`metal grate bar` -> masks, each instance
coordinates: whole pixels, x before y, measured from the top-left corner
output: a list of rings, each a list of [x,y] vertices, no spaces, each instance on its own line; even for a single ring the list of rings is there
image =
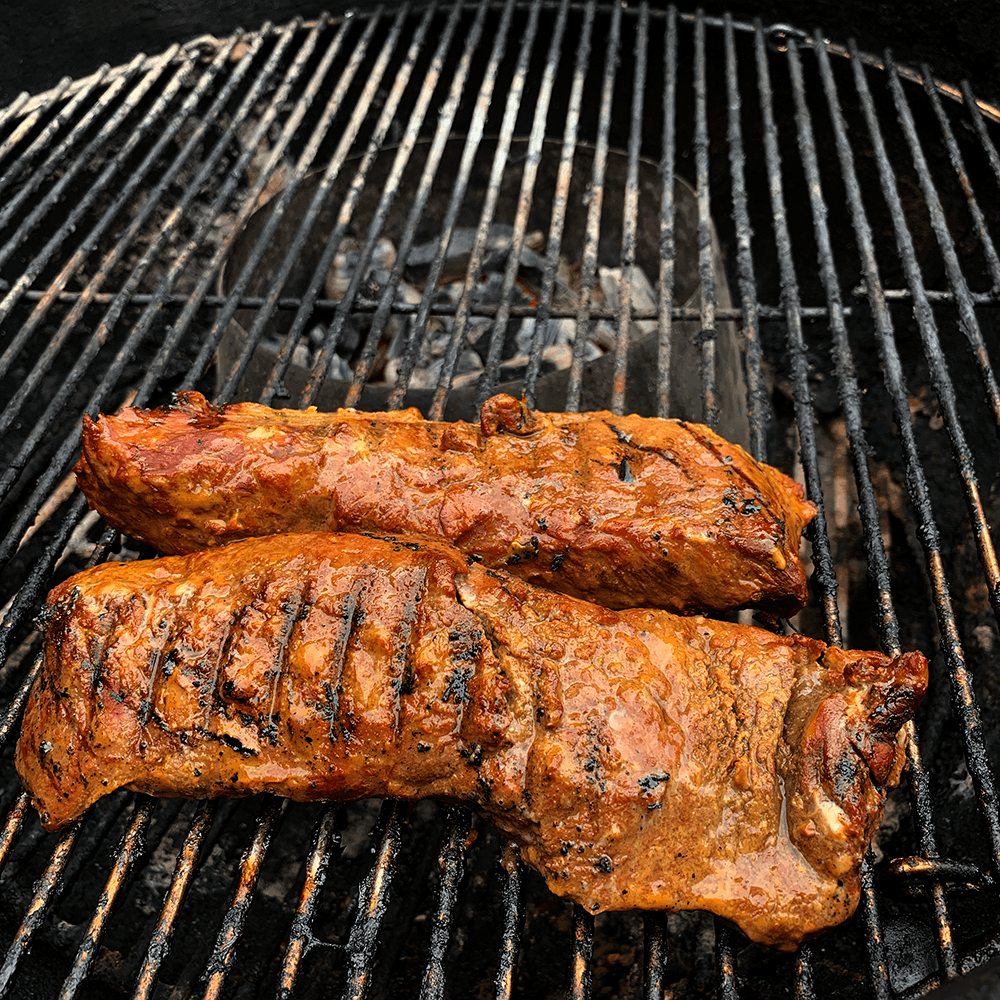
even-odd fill
[[[325,808],[316,827],[310,852],[306,864],[306,872],[300,899],[293,918],[288,942],[279,978],[277,993],[278,1000],[287,1000],[291,997],[302,959],[317,942],[313,936],[312,929],[319,897],[326,880],[326,873],[331,860],[340,853],[341,839],[336,827],[340,808],[332,804]]]
[[[562,315],[561,311],[553,309],[552,304],[565,224],[574,153],[578,138],[584,85],[589,59],[595,12],[595,1],[591,0],[586,5],[576,50],[571,88],[568,102],[555,189],[552,204],[542,291],[536,316],[536,335],[540,336],[545,325],[551,318]],[[541,354],[535,341],[529,358],[524,381],[524,394],[529,406],[535,406],[537,385],[541,363]],[[567,312],[567,319],[576,314]]]
[[[203,799],[198,804],[179,854],[169,888],[163,902],[158,920],[147,947],[146,956],[136,982],[132,1000],[149,1000],[162,964],[168,953],[177,916],[193,877],[203,845],[216,813],[217,802]]]
[[[424,76],[419,95],[368,230],[363,254],[337,312],[334,323],[341,324],[346,320],[347,307],[353,302],[356,308],[361,277],[366,274],[377,239],[385,224],[390,208],[399,192],[404,170],[415,147],[434,92],[441,78],[445,57],[456,31],[462,11],[461,5],[455,5],[442,32],[429,69]],[[411,213],[412,229],[409,224],[398,249],[389,280],[381,296],[360,356],[354,367],[354,377],[344,402],[345,407],[356,407],[363,388],[370,374],[382,336],[393,310],[393,302],[413,240],[418,216]],[[445,141],[458,106],[457,99],[447,105],[439,119],[436,135],[439,149],[434,168],[439,164]],[[299,335],[293,329],[288,335],[279,360],[286,366]],[[485,17],[485,10],[480,9],[475,24],[475,43],[468,39],[467,54],[471,52],[478,43]],[[264,396],[270,395],[284,370],[277,363]],[[425,167],[428,195],[433,174],[427,176]],[[466,73],[470,63],[466,59],[464,66]],[[426,193],[421,203],[421,212],[426,198]],[[340,326],[334,335],[339,339]],[[449,126],[443,128],[446,118]],[[405,244],[405,256],[401,248]]]
[[[181,201],[163,224],[157,237],[151,241],[131,277],[91,337],[89,350],[95,350],[115,325],[132,291],[155,258],[167,236],[183,218],[186,207],[210,175],[233,134],[232,130],[213,150],[186,191]],[[0,548],[0,565],[7,560],[13,547],[79,446],[79,430],[65,440],[46,473],[41,476],[29,502],[25,506]],[[150,305],[135,325],[86,407],[87,412],[94,413],[100,408],[107,394],[147,333],[157,312],[155,305]],[[66,378],[51,405],[32,429],[14,464],[21,467],[42,439],[50,423],[82,375],[82,365],[77,363]],[[244,118],[272,73],[285,46],[290,42],[295,26],[290,26],[281,35],[271,57],[245,98],[233,121],[234,126]],[[207,221],[203,220],[197,232],[179,254],[158,290],[169,290],[207,229]],[[150,387],[156,380],[175,341],[169,336],[154,360],[136,396],[136,405],[143,405]],[[236,185],[238,174],[250,159],[251,151],[247,149],[214,202],[211,217],[215,216]],[[268,110],[276,114],[300,62],[296,61]],[[253,148],[263,134],[268,116],[266,114],[254,135]],[[0,480],[0,496],[10,487],[9,473]]]
[[[22,112],[30,97],[28,91],[23,91],[6,107],[0,110],[0,128],[5,127],[8,121]],[[70,84],[70,77],[64,77],[60,86],[64,89]],[[2,158],[3,153],[0,153],[0,158]]]
[[[221,59],[204,77],[179,114],[174,116],[140,166],[131,173],[123,188],[77,250],[66,262],[0,359],[0,375],[6,374],[13,359],[45,318],[56,295],[79,269],[96,245],[98,240],[136,189],[144,182],[151,165],[212,81],[221,64]],[[84,292],[75,297],[73,307],[23,380],[0,416],[0,434],[4,431],[51,366],[112,266],[119,261],[158,203],[160,194],[172,178],[167,176],[161,180]],[[85,196],[77,201],[59,230],[32,261],[11,288],[0,307],[0,322],[5,317],[23,292],[40,274],[53,253],[59,249],[66,233],[74,231],[81,216],[118,172],[125,159],[163,113],[189,75],[189,68],[175,76],[152,110],[132,132],[120,151],[107,165]],[[155,77],[150,75],[142,82],[150,86]],[[95,343],[90,353],[96,353],[99,344]],[[144,93],[145,86],[135,88]]]
[[[765,460],[767,451],[764,425],[770,406],[763,378],[763,356],[759,333],[760,310],[751,248],[752,231],[749,217],[741,120],[742,105],[737,73],[736,51],[732,18],[727,16],[724,30],[728,108],[728,135],[736,242],[737,273],[742,307],[742,331],[745,347],[750,439],[750,452],[759,460]],[[716,310],[717,319],[724,311]]]
[[[664,914],[651,911],[643,912],[644,938],[643,951],[645,961],[643,991],[643,1000],[663,1000],[667,986],[665,972],[666,958],[665,938],[667,933]]]
[[[918,826],[920,847],[925,857],[936,858],[939,854],[935,832],[930,778],[923,763],[915,727],[911,721],[905,730],[911,790]],[[945,976],[950,979],[958,975],[958,963],[943,879],[934,879],[930,887],[931,895],[937,926],[939,952]]]
[[[657,415],[662,418],[668,418],[672,413],[670,372],[672,363],[673,317],[675,286],[675,261],[676,255],[674,190],[676,167],[676,105],[678,68],[677,63],[677,9],[672,5],[667,8],[664,35],[664,84],[662,98],[663,123],[660,168],[662,197],[661,201],[658,304],[658,340],[657,353],[659,378],[657,382]]]
[[[26,792],[22,791],[9,811],[0,834],[0,872],[5,867],[12,848],[20,831],[24,819],[30,806],[30,797]]]
[[[817,513],[809,528],[814,566],[812,582],[823,607],[828,641],[836,644],[842,642],[837,599],[838,583],[830,546],[824,498],[819,469],[813,410],[808,381],[808,365],[801,321],[798,282],[793,261],[791,239],[783,189],[777,129],[773,113],[774,100],[762,25],[758,20],[755,38],[755,53],[763,128],[764,149],[771,200],[772,216],[780,273],[781,295],[786,307],[786,341],[794,385],[794,408],[801,449],[800,453],[808,496],[816,505]]]
[[[797,951],[795,959],[795,989],[794,994],[795,1000],[815,1000],[816,996],[813,981],[812,946],[808,943],[804,943]]]
[[[874,861],[870,848],[863,861],[860,874],[860,906],[861,916],[864,923],[868,965],[868,984],[876,1000],[891,1000],[891,987],[888,972],[885,942],[874,888],[873,869]]]
[[[880,329],[879,345],[885,382],[891,396],[906,464],[907,479],[920,524],[920,540],[924,547],[935,596],[936,608],[943,649],[948,661],[954,708],[961,722],[968,767],[979,797],[981,812],[988,833],[995,870],[1000,871],[1000,803],[986,752],[981,720],[964,662],[964,656],[952,608],[949,587],[942,565],[938,533],[931,509],[925,475],[917,452],[900,364],[893,341],[891,325],[886,314]],[[937,377],[945,377],[938,385],[938,394],[953,443],[953,453],[962,473],[963,488],[969,506],[978,547],[988,575],[995,579],[996,561],[980,505],[969,453],[955,415],[953,424],[947,415],[954,412],[954,396],[931,317],[930,326],[920,322],[926,355]],[[876,150],[881,172],[884,149],[881,156],[877,153],[881,147],[878,123],[872,119],[871,96],[859,62],[852,64],[855,81]],[[896,238],[905,259],[909,235],[904,226]],[[869,280],[869,292],[877,299],[877,288]],[[894,193],[894,187],[885,179],[886,194]],[[924,319],[918,308],[917,319]]]
[[[517,960],[523,921],[522,895],[523,875],[519,847],[511,841],[505,841],[501,849],[500,863],[502,870],[503,930],[500,953],[495,980],[495,1000],[508,1000],[512,996],[514,983],[514,972]]]
[[[400,804],[391,799],[384,804],[379,820],[384,829],[378,848],[375,865],[364,879],[359,889],[357,915],[345,948],[347,955],[347,984],[344,994],[345,1000],[362,1000],[369,987],[379,935],[387,906],[389,890],[395,874],[395,863],[400,837]]]
[[[594,917],[579,905],[573,904],[573,941],[570,972],[570,983],[567,992],[567,1000],[590,1000],[592,984],[592,964],[595,931]]]
[[[716,944],[716,968],[719,984],[719,994],[720,1000],[738,1000],[735,939],[736,932],[716,918],[715,922]]]
[[[464,874],[466,845],[471,826],[471,815],[466,809],[453,809],[451,814],[437,863],[441,871],[439,887],[437,908],[432,918],[430,947],[425,961],[420,993],[421,1000],[441,1000],[445,995],[445,959],[452,935],[452,926],[459,885]]]
[[[604,62],[598,132],[594,153],[591,182],[588,193],[588,210],[582,257],[577,323],[566,405],[567,412],[578,412],[580,404],[585,347],[591,315],[591,305],[598,258],[601,210],[603,202],[605,169],[608,152],[610,123],[621,26],[621,7],[615,4],[612,11]]]
[[[497,75],[505,50],[513,13],[513,0],[506,1],[494,39],[486,69],[475,103],[476,112],[466,138],[460,163],[446,213],[440,227],[437,250],[432,261],[416,317],[411,328],[411,337],[401,363],[398,382],[390,397],[390,406],[395,409],[402,405],[405,389],[416,363],[420,346],[442,272],[446,253],[468,184],[477,150],[481,141]],[[438,409],[432,404],[430,416],[439,418]],[[430,178],[425,170],[424,178],[429,184]],[[443,396],[436,404],[443,408]]]
[[[231,905],[223,920],[209,961],[205,969],[206,987],[203,1000],[215,1000],[220,996],[227,974],[232,966],[260,871],[274,831],[288,804],[288,799],[270,799],[259,814],[250,846],[241,861],[239,878]]]
[[[895,64],[888,52],[886,58],[886,70],[899,121],[910,148],[932,227],[945,264],[946,272],[954,293],[963,331],[973,350],[973,354],[982,377],[987,399],[994,415],[994,419],[1000,427],[1000,394],[980,328],[968,284],[963,273],[936,186],[933,181],[916,131],[916,127]],[[914,287],[916,308],[921,312],[924,308],[920,293],[923,289],[921,283],[919,289]],[[963,188],[968,196],[972,195],[969,179],[964,178]],[[932,349],[936,360],[940,355],[940,367],[947,369],[941,353]],[[907,263],[908,277],[911,285],[908,252],[904,259]],[[930,351],[925,347],[931,361]]]
[[[22,922],[0,968],[0,997],[6,996],[18,967],[29,948],[34,935],[43,922],[49,907],[58,896],[61,889],[63,872],[79,834],[81,823],[77,821],[63,832],[55,846],[48,865],[36,884],[35,893]]]
[[[21,716],[33,683],[41,671],[43,657],[41,652],[35,659],[31,667],[19,687],[6,711],[0,724],[0,747],[5,746]],[[5,653],[0,658],[6,659]]]
[[[79,947],[70,972],[59,994],[59,1000],[72,1000],[91,971],[96,955],[96,950],[110,914],[132,868],[145,852],[145,839],[154,806],[154,799],[143,796],[137,800],[133,814],[119,846],[115,861],[84,937]]]
[[[391,273],[378,304],[363,355],[358,365],[344,405],[356,406],[379,341],[392,313],[401,311],[394,301],[413,243],[417,226],[431,192],[433,181],[441,162],[454,120],[459,108],[474,53],[480,42],[488,7],[482,3],[478,7],[475,20],[466,35],[466,44],[455,71],[451,87],[439,114],[438,123],[405,225]],[[410,154],[408,147],[417,137],[433,92],[443,70],[444,58],[456,26],[461,7],[456,4],[446,26],[396,160],[393,165],[387,190],[394,192],[401,180],[398,176]],[[412,326],[403,355],[410,360],[410,371],[419,349],[419,321]],[[403,376],[390,393],[388,409],[396,409],[402,405],[406,388]],[[292,325],[282,357],[286,362],[305,322],[304,314],[301,326]],[[369,244],[374,236],[374,222],[368,236]],[[280,374],[277,364],[272,382]],[[380,218],[381,201],[375,217]]]
[[[879,529],[878,513],[866,460],[867,446],[860,413],[860,394],[843,323],[835,325],[835,355],[855,476],[861,501],[859,507],[866,534],[866,551],[874,578],[877,582],[884,645],[890,654],[899,653],[898,628],[891,602],[887,561]],[[800,144],[810,186],[822,272],[832,311],[840,301],[836,278],[829,258],[829,234],[824,213],[817,211],[817,203],[822,201],[817,161],[796,44],[791,40],[789,51]],[[867,220],[864,211],[828,62],[821,52],[820,63],[833,121],[842,171],[846,181],[852,215],[870,287],[880,288]],[[927,776],[921,766],[915,731],[908,729],[908,756],[911,764],[910,781],[925,851],[934,852],[933,821],[927,794]],[[877,991],[886,992],[884,947],[874,894],[870,889],[870,876],[862,876],[866,923],[869,936],[869,959],[870,975]],[[940,953],[946,967],[954,961],[948,945],[951,937],[945,897],[939,885],[934,897]],[[886,328],[888,317],[884,316],[879,324],[880,343],[885,343],[891,334]]]
[[[104,81],[109,69],[106,63],[98,72],[89,86],[72,97],[52,122],[48,124],[0,178],[0,193],[18,178],[23,175],[37,158],[66,127],[78,110]],[[77,124],[56,150],[27,183],[34,189],[52,168],[62,151],[70,149],[79,140],[81,135],[92,122],[96,111],[92,109],[89,115]],[[30,132],[41,118],[58,99],[54,97],[43,109],[39,109],[25,118],[0,149],[0,160],[14,149],[19,141]],[[0,224],[4,224],[13,210],[6,207],[0,215]],[[29,195],[14,195],[15,207],[21,204]],[[140,60],[129,63],[126,72],[132,73]],[[106,93],[112,94],[113,83]]]
[[[713,255],[710,227],[709,153],[710,149],[707,118],[707,88],[704,11],[700,9],[696,12],[694,36],[694,59],[695,123],[694,146],[698,211],[699,272],[701,281],[701,329],[700,333],[702,390],[705,410],[704,423],[713,428],[717,428],[719,415],[716,364],[716,310],[717,302],[713,266]]]
[[[1000,184],[1000,154],[986,129],[979,103],[976,99],[967,80],[963,80],[961,84],[961,93],[973,127],[984,149],[987,153],[992,170]]]
[[[234,390],[270,316],[283,284],[291,270],[339,173],[369,111],[391,57],[399,42],[406,11],[404,7],[398,13],[342,136],[287,253],[270,284],[264,310],[256,316],[241,356],[220,392],[220,399],[228,399]],[[413,45],[386,102],[339,214],[337,224],[330,236],[286,342],[287,352],[292,350],[309,315],[308,305],[315,299],[343,238],[372,162],[387,133],[416,59],[416,50]],[[346,92],[346,86],[354,77],[369,40],[368,33],[331,97],[319,127],[315,131],[289,182],[283,188],[278,206],[269,218],[231,294],[237,294],[251,277],[296,188],[319,148],[319,142],[329,125]],[[328,366],[342,328],[342,315],[349,303],[349,293],[340,304],[316,362],[318,372]],[[223,312],[213,330],[218,337],[235,309],[234,305]],[[428,8],[416,33],[422,42],[434,11]],[[359,266],[351,280],[360,283],[367,268]]]
[[[8,261],[16,249],[35,228],[50,209],[57,205],[72,180],[97,151],[101,149],[134,109],[149,88],[160,76],[166,67],[166,63],[159,63],[134,87],[130,89],[125,100],[102,126],[85,147],[71,156],[70,151],[104,110],[114,102],[127,83],[130,83],[142,59],[138,56],[130,66],[129,72],[113,82],[81,120],[78,126],[52,153],[48,159],[14,195],[0,214],[0,227],[7,225],[26,198],[35,192],[45,176],[68,158],[70,165],[54,185],[39,201],[14,233],[0,249],[0,267]],[[54,238],[61,242],[70,231],[68,224],[64,221]],[[7,295],[3,304],[7,308]]]
[[[484,371],[476,387],[475,405],[477,412],[496,389],[505,333],[510,314],[511,300],[520,265],[520,260],[546,129],[546,122],[561,49],[568,5],[564,0],[560,5],[557,22],[551,36],[530,134],[509,253],[500,294],[500,303],[492,327]],[[522,82],[527,71],[530,50],[526,44],[522,49],[517,71]],[[555,270],[550,259],[547,263],[545,280],[554,287]],[[542,335],[544,319],[535,318],[535,341]],[[541,356],[537,346],[532,353]],[[512,133],[514,120],[512,116],[510,127]],[[532,36],[537,30],[536,23],[532,30]],[[541,9],[536,4],[532,12]],[[501,155],[498,147],[497,158]]]
[[[930,82],[930,69],[925,63],[922,69],[925,77],[924,88],[941,128],[950,160],[965,194],[968,206],[983,250],[994,289],[1000,288],[1000,261],[982,211],[976,198],[953,130],[944,109],[939,92]],[[915,130],[912,139],[919,145]],[[965,293],[971,297],[971,292],[966,288]]]
[[[116,217],[137,187],[144,181],[153,162],[209,87],[222,64],[222,58],[216,60],[203,77],[180,111],[165,128],[154,147],[138,167],[131,171],[121,191],[116,194],[114,201],[45,291],[37,293],[37,300],[44,309],[36,309],[20,330],[0,360],[0,375],[6,373],[11,360],[53,302],[62,300],[63,290],[70,277],[77,272],[105,230]],[[79,199],[68,214],[64,223],[29,263],[0,304],[0,319],[8,315],[15,302],[26,295],[28,288],[39,276],[47,263],[63,244],[66,234],[73,231],[83,214],[117,174],[138,143],[158,121],[178,90],[185,85],[193,66],[188,66],[176,75],[149,113],[134,128],[120,150],[106,166],[84,197]],[[87,289],[87,300],[93,303],[100,293],[92,286]],[[67,296],[69,301],[76,303],[81,297],[78,292]],[[147,201],[154,206],[158,199],[154,193]],[[235,42],[235,38],[223,51],[228,53]],[[152,84],[153,75],[145,79]]]
[[[482,266],[497,202],[523,94],[529,59],[537,33],[540,8],[537,4],[531,6],[528,22],[521,40],[514,76],[509,89],[479,221],[470,255],[463,288],[458,303],[453,330],[443,358],[442,373],[434,392],[429,415],[433,419],[441,419],[454,376],[461,351],[466,343],[466,331],[471,310],[472,295]],[[496,354],[492,340],[487,358],[494,359]],[[493,341],[497,332],[495,327]]]
[[[366,82],[364,94],[357,102],[347,127],[284,257],[269,284],[264,307],[255,317],[240,358],[233,367],[218,394],[220,402],[231,398],[270,318],[281,289],[303,249],[310,232],[377,93],[390,59],[400,41],[406,8],[402,8],[397,14],[374,67]],[[230,293],[230,299],[215,324],[212,340],[219,337],[235,311],[235,299],[244,291],[279,225],[299,185],[312,164],[367,50],[367,42],[355,48],[350,66],[341,77],[307,145],[281,192],[276,205]],[[349,195],[323,257],[328,267],[339,246],[364,183],[365,176],[388,131],[433,15],[433,8],[428,8],[421,21],[406,60],[385,103],[362,162],[355,174]],[[334,346],[341,332],[337,317],[342,317],[351,296],[348,291],[326,336]],[[316,294],[325,274],[317,267],[306,298]],[[367,269],[360,263],[351,280],[359,285]],[[327,66],[333,52],[327,52]]]
[[[638,218],[638,197],[639,159],[643,119],[643,94],[645,86],[649,23],[649,4],[644,0],[640,6],[634,49],[634,70],[625,197],[623,208],[623,231],[620,261],[621,275],[616,306],[617,333],[614,354],[614,370],[610,409],[617,414],[624,412],[628,353],[632,320],[632,287],[636,257]],[[669,381],[669,371],[659,373],[658,382]]]
[[[321,134],[314,134],[295,166],[289,170],[287,181],[276,196],[277,207],[254,246],[249,259],[234,283],[226,302],[201,348],[185,379],[185,388],[193,387],[201,377],[215,353],[226,326],[235,313],[237,300],[243,293],[266,248],[266,242],[274,233],[282,215],[310,163],[317,153]],[[345,29],[342,29],[310,78],[305,90],[295,103],[278,139],[273,146],[251,196],[244,202],[237,225],[233,227],[232,236],[238,233],[249,218],[263,190],[283,160],[287,148],[308,110],[317,96],[335,55],[339,52]],[[371,19],[335,89],[336,107],[355,76],[367,52],[367,48],[379,19],[377,15]],[[377,84],[373,83],[365,87],[365,95],[354,112],[347,130],[353,138],[372,98]],[[223,263],[228,247],[220,245],[210,267],[206,269],[198,288],[199,296],[207,292],[212,279]],[[384,45],[375,73],[379,80],[396,42],[403,14],[402,10],[397,16],[391,36]],[[322,121],[328,127],[334,106],[331,102],[325,111]],[[309,42],[310,56],[318,40],[318,35],[312,34]],[[183,323],[185,327],[194,313],[193,309],[185,314]]]
[[[138,306],[156,305],[166,308],[179,308],[188,304],[189,297],[178,292],[159,297],[149,293],[136,293],[129,298],[130,304]],[[204,295],[197,304],[197,308],[207,310],[217,309],[227,304],[229,296]],[[783,319],[786,312],[783,307],[757,303],[758,318]],[[696,320],[700,318],[700,309],[673,306],[670,317],[675,320]],[[275,309],[288,311],[301,309],[304,299],[300,297],[288,296],[275,300]],[[267,302],[262,296],[244,295],[237,300],[237,308],[259,309]],[[454,316],[457,307],[453,303],[437,302],[430,305],[429,315]],[[829,313],[825,306],[804,306],[799,310],[802,318],[825,319]],[[353,304],[354,311],[360,313],[375,312],[382,302],[359,297]],[[341,305],[343,299],[316,298],[312,305],[315,310],[334,311]],[[743,315],[741,309],[716,307],[717,320],[741,320]],[[512,317],[536,316],[536,307],[512,303],[508,308]],[[106,305],[114,301],[119,293],[99,292],[90,297],[90,305]],[[591,319],[615,320],[615,311],[608,307],[592,307],[590,314]],[[489,317],[495,316],[498,306],[487,303],[474,305],[470,314]],[[392,311],[401,315],[416,315],[418,305],[400,302],[392,306]],[[660,310],[636,310],[631,314],[634,320],[659,320]],[[551,305],[549,316],[555,318],[574,318],[576,311]],[[54,302],[77,302],[81,293],[64,291],[51,297]],[[909,290],[885,289],[885,299],[912,297]],[[23,297],[30,301],[37,301],[44,297],[44,292],[28,290]],[[927,292],[932,301],[951,297],[951,293]],[[979,296],[976,301],[987,305],[988,296]],[[844,315],[851,315],[851,307],[844,307]]]

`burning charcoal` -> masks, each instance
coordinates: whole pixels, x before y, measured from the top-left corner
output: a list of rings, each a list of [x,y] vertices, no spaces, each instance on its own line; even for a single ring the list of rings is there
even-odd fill
[[[327,297],[332,300],[341,300],[346,293],[352,277],[361,263],[364,246],[352,237],[347,237],[343,241],[327,275],[325,289]],[[377,241],[368,262],[368,274],[374,271],[380,271],[388,275],[395,263],[396,255],[395,247],[390,240],[384,238]]]
[[[446,284],[464,279],[475,240],[476,230],[472,228],[457,228],[453,232],[445,257],[445,262],[440,281],[442,287]],[[422,288],[429,276],[430,268],[439,247],[439,240],[432,240],[414,247],[407,258],[407,275]],[[509,253],[514,230],[510,225],[495,224],[489,228],[487,239],[487,257],[496,252]]]
[[[474,381],[478,378],[483,366],[482,360],[474,351],[466,350],[459,355],[453,382],[456,386],[466,384],[469,380]],[[410,387],[420,389],[435,389],[443,373],[444,360],[442,356],[427,366],[418,366],[414,371],[410,381]],[[390,376],[390,366],[386,365],[387,380],[392,382],[398,369],[394,367]]]
[[[542,377],[551,373],[569,368],[572,364],[573,350],[569,345],[553,345],[542,351],[539,373]],[[500,381],[522,380],[525,376],[530,358],[526,355],[519,355],[503,362],[500,367]]]
[[[309,331],[308,336],[309,342],[314,350],[319,350],[322,346],[326,333],[326,327],[321,324],[315,324]]]
[[[542,351],[555,346],[570,345],[575,341],[576,321],[570,318],[549,319],[544,327],[539,347]],[[537,327],[535,319],[531,317],[526,317],[521,321],[521,325],[516,337],[517,354],[529,354],[534,344],[534,340]]]
[[[631,309],[633,313],[657,313],[658,307],[655,290],[642,268],[633,265],[630,283]],[[600,267],[598,271],[599,280],[607,302],[613,308],[619,308],[619,293],[622,277],[622,268]],[[656,334],[658,324],[656,320],[633,320],[630,325],[630,335],[634,338]]]
[[[306,343],[300,342],[294,349],[292,357],[292,364],[304,367],[310,367],[313,359],[313,354]]]
[[[602,354],[613,350],[617,340],[617,329],[612,321],[602,319],[592,324],[587,340],[596,347]]]
[[[350,381],[353,377],[353,371],[348,361],[339,354],[334,354],[331,359],[327,377],[336,379]]]

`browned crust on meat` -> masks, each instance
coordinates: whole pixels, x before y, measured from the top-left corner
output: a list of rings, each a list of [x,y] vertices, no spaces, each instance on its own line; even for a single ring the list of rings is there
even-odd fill
[[[816,513],[799,485],[699,424],[611,414],[541,414],[506,395],[487,400],[479,424],[425,421],[416,410],[382,413],[275,410],[249,402],[216,408],[191,391],[179,395],[174,406],[152,410],[126,409],[117,415],[85,420],[77,480],[92,506],[114,526],[165,553],[183,553],[259,535],[318,530],[409,534],[446,540],[490,566],[505,569],[530,582],[612,607],[663,607],[683,613],[754,606],[790,615],[807,602],[807,584],[798,554],[802,530]]]
[[[96,567],[66,582],[52,593],[43,668],[28,704],[15,760],[48,829],[68,824],[104,794],[121,786],[157,795],[236,796],[265,791],[301,800],[387,796],[466,802],[521,844],[525,861],[542,873],[551,889],[594,912],[627,908],[709,910],[735,922],[754,940],[786,949],[851,915],[858,901],[858,869],[879,817],[900,727],[911,717],[926,684],[926,661],[919,653],[890,657],[839,650],[810,639],[651,610],[614,611],[533,587],[500,571],[483,569],[447,545],[319,533],[254,540],[189,556]]]

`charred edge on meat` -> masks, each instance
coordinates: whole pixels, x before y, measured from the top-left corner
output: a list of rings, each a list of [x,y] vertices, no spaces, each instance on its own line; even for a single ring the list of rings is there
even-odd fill
[[[507,565],[515,565],[521,562],[534,560],[538,556],[539,544],[538,536],[532,535],[527,544],[523,544],[515,542],[514,545],[518,546],[518,550],[507,557],[506,562]]]

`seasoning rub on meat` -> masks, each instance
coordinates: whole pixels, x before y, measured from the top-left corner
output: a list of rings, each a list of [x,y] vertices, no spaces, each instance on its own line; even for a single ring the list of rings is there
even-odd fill
[[[795,613],[807,600],[806,580],[798,555],[802,529],[816,514],[799,485],[703,426],[680,421],[596,413],[542,414],[503,394],[486,401],[478,424],[425,421],[416,410],[383,413],[277,410],[249,402],[214,408],[199,393],[187,392],[165,409],[126,409],[117,415],[85,420],[78,482],[91,504],[113,526],[167,554],[185,553],[254,536],[313,530],[409,534],[446,540],[490,566],[504,568],[527,581],[611,607],[661,607],[684,613],[754,606],[785,614]]]
[[[851,915],[859,899],[859,866],[879,821],[885,785],[898,777],[897,733],[914,711],[927,682],[924,656],[845,651],[814,640],[654,610],[615,611],[533,587],[505,572],[485,569],[447,544],[312,533],[251,540],[187,556],[97,566],[61,584],[50,596],[43,667],[27,706],[15,763],[48,829],[60,828],[116,787],[169,796],[238,796],[264,791],[303,800],[392,796],[465,802],[521,844],[524,860],[543,875],[551,889],[594,912],[628,908],[709,910],[737,923],[753,940],[786,949]]]

